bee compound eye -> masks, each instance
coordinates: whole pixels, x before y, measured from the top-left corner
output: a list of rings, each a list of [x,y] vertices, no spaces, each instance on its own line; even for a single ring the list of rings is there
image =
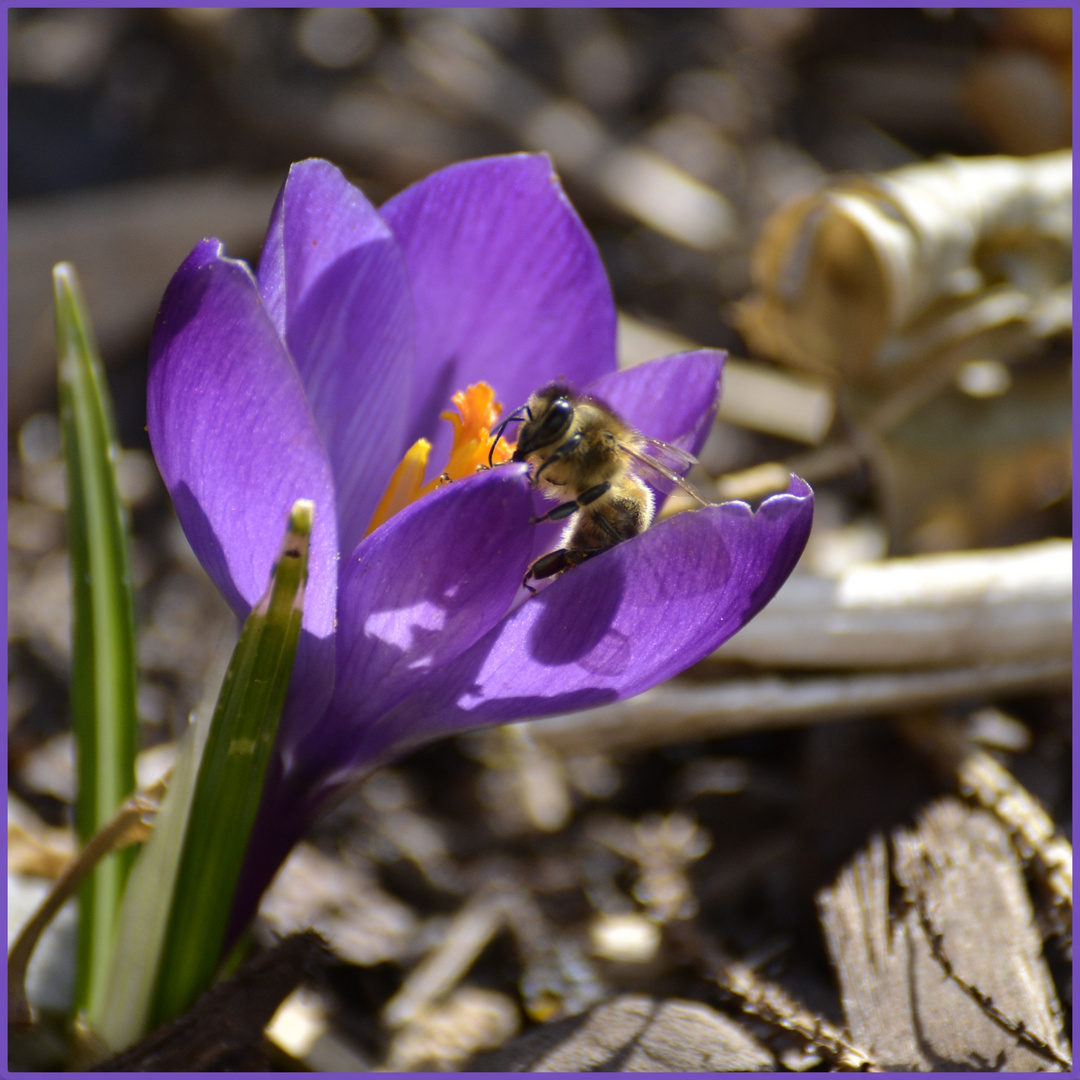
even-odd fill
[[[556,398],[549,407],[541,421],[537,434],[538,445],[545,445],[561,437],[569,427],[572,421],[574,411],[570,401],[565,398]]]

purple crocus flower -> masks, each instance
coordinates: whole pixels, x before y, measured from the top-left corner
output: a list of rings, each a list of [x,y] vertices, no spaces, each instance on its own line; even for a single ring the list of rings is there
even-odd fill
[[[484,379],[511,410],[553,379],[598,395],[645,435],[697,452],[718,406],[722,354],[705,349],[617,372],[614,303],[597,251],[543,155],[513,155],[452,165],[409,188],[377,210],[329,163],[313,159],[293,166],[277,201],[257,273],[225,255],[218,240],[202,240],[178,270],[165,294],[152,339],[147,421],[153,450],[187,537],[205,569],[241,619],[264,591],[288,509],[301,496],[316,503],[303,631],[275,753],[238,894],[233,930],[244,923],[282,861],[330,793],[404,751],[451,732],[614,702],[638,693],[695,663],[738,630],[777,592],[803,550],[812,518],[812,492],[800,479],[756,510],[735,502],[674,516],[555,579],[529,600],[520,583],[533,559],[556,544],[557,529],[529,524],[536,504],[524,464],[507,464],[443,485],[364,535],[380,497],[407,448],[420,436],[432,440],[431,473],[439,474],[451,437],[439,415],[455,391]]]

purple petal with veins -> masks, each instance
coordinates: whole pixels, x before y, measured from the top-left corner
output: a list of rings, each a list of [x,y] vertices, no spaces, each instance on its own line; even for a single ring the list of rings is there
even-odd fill
[[[547,156],[523,154],[459,163],[411,186],[383,206],[380,211],[402,247],[416,306],[417,363],[425,378],[416,382],[410,407],[409,441],[423,436],[434,441],[433,460],[443,459],[450,439],[436,419],[456,390],[484,379],[496,389],[499,401],[508,409],[520,404],[538,387],[559,377],[580,387],[615,369],[615,305],[596,247],[562,190]]]
[[[334,663],[333,637],[336,608],[338,542],[333,478],[298,375],[263,306],[253,276],[243,263],[225,258],[219,241],[207,240],[198,245],[173,278],[164,297],[151,344],[147,405],[148,428],[155,457],[191,547],[233,610],[243,619],[266,589],[290,509],[298,498],[312,499],[315,506],[303,624],[289,700],[304,699],[306,713],[319,716],[331,695]]]
[[[523,464],[488,471],[440,489],[401,512],[362,542],[342,567],[339,601],[338,678],[326,727],[335,729],[332,737],[302,751],[303,756],[325,758],[327,778],[355,767],[355,746],[363,742],[362,733],[431,675],[470,647],[503,618],[519,590],[531,554],[531,493]]]
[[[156,460],[195,553],[237,614],[242,617],[265,591],[291,506],[297,498],[311,499],[316,505],[303,625],[321,637],[332,633],[335,609],[337,538],[333,478],[297,372],[263,308],[253,276],[244,264],[224,257],[219,241],[209,239],[198,246],[175,275],[165,295],[152,340],[148,384],[148,427]]]
[[[808,539],[813,510],[813,494],[804,482],[793,477],[788,493],[772,496],[754,513],[746,503],[732,502],[677,515],[590,560],[560,578],[518,608],[460,658],[433,673],[425,686],[374,725],[362,755],[376,760],[390,748],[422,744],[435,736],[495,723],[559,713],[624,699],[676,674],[709,654],[738,630],[769,601],[793,569]]]
[[[387,226],[363,196],[330,163],[314,160],[293,165],[275,209],[259,272],[261,289],[297,367],[335,476],[341,546],[348,551],[361,539],[387,481],[406,448],[406,417],[403,408],[387,408],[387,402],[407,400],[413,383],[414,315],[409,283],[401,253]]]

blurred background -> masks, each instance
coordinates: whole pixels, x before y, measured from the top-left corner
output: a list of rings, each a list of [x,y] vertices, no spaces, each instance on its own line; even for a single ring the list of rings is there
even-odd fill
[[[291,161],[322,155],[339,165],[376,205],[429,172],[461,159],[522,150],[547,150],[600,249],[620,311],[620,362],[633,363],[700,344],[730,350],[725,402],[697,481],[716,497],[760,497],[793,470],[816,486],[818,515],[801,574],[829,582],[865,559],[1002,548],[1071,537],[1071,218],[1039,164],[1071,143],[1071,9],[295,10],[164,9],[9,9],[8,693],[10,814],[43,846],[64,853],[72,776],[66,692],[70,639],[50,272],[58,260],[73,261],[84,285],[113,392],[122,445],[121,481],[133,521],[145,779],[164,767],[213,666],[232,647],[233,620],[188,551],[149,453],[145,427],[146,354],[156,306],[172,273],[201,236],[222,237],[230,255],[256,261],[275,195]],[[907,820],[937,783],[881,718],[907,709],[906,700],[832,726],[772,719],[767,729],[648,748],[591,747],[545,758],[526,733],[494,732],[430,748],[372,781],[315,839],[354,875],[343,888],[368,898],[341,957],[334,998],[367,1062],[459,1064],[465,1051],[407,1051],[375,1020],[425,946],[495,867],[538,899],[554,939],[579,941],[611,890],[628,900],[633,858],[614,836],[651,815],[688,814],[711,852],[685,857],[690,907],[708,906],[713,927],[735,950],[773,958],[774,973],[827,1015],[838,1007],[824,950],[814,939],[813,894],[872,831]],[[949,351],[911,343],[969,308],[926,308],[881,332],[856,359],[805,345],[795,316],[785,345],[783,287],[802,236],[778,211],[798,200],[809,215],[823,192],[941,156],[1007,155],[1019,162],[1018,185],[993,179],[970,213],[996,198],[1012,223],[1009,244],[972,242],[979,274],[1022,307],[949,337]],[[1017,773],[1065,829],[1069,820],[1071,711],[1063,669],[1012,681],[990,671],[932,707],[995,710]],[[477,963],[498,1040],[543,1016],[526,953],[497,938]],[[554,975],[552,1015],[580,1011],[616,986],[680,986],[677,971],[584,952],[577,972]],[[844,658],[735,654],[690,674],[689,681],[727,680],[758,671],[846,670]],[[1041,199],[1057,224],[1035,226],[1009,209]],[[274,915],[280,928],[319,919],[302,907]],[[857,295],[860,285],[836,274],[830,297]],[[865,330],[854,314],[839,321],[841,342]],[[890,346],[904,361],[881,370]]]

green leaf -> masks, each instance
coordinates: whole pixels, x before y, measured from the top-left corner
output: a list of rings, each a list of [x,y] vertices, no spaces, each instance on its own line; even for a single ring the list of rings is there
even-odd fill
[[[207,740],[216,697],[225,677],[228,642],[222,642],[216,669],[208,675],[206,693],[192,716],[189,729],[182,741],[151,836],[142,847],[129,878],[122,903],[118,929],[109,968],[107,989],[96,1011],[90,1014],[90,1029],[113,1053],[127,1048],[147,1033],[150,1007],[187,824],[200,760]]]
[[[133,601],[124,510],[120,501],[115,468],[118,449],[108,392],[86,310],[73,266],[61,262],[53,270],[59,364],[59,402],[66,463],[68,544],[71,562],[73,629],[71,702],[77,761],[76,829],[84,843],[108,821],[135,787],[136,721],[136,665]],[[105,858],[80,890],[77,974],[75,1009],[92,1010],[102,993],[118,910],[133,853],[129,849]]]
[[[122,913],[121,932],[110,975],[110,996],[105,1009],[92,1019],[95,1032],[114,1051],[131,1044],[153,1027],[186,1010],[212,982],[219,968],[223,942],[246,846],[256,814],[299,639],[313,505],[301,499],[293,507],[283,545],[266,594],[248,616],[228,666],[208,732],[204,722],[196,722],[185,743],[153,836],[140,855]]]

